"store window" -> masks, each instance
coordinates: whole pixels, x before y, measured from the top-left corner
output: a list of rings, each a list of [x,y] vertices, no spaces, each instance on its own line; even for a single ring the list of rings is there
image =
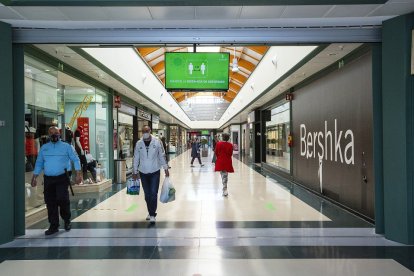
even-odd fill
[[[151,127],[151,114],[142,110],[138,110],[138,138],[139,140],[142,136],[142,128],[146,125]]]
[[[97,160],[98,160],[102,170],[102,175],[104,179],[109,177],[110,173],[109,150],[110,150],[109,139],[109,135],[111,135],[110,129],[109,118],[109,114],[110,110],[108,104],[108,95],[103,91],[96,89],[96,144],[96,150],[95,155]]]
[[[107,178],[109,166],[108,159],[108,137],[106,137],[108,132],[108,122],[107,95],[102,91],[100,91],[94,87],[82,82],[63,73],[59,73],[59,82],[64,92],[64,119],[65,131],[64,140],[70,144],[73,145],[80,159],[83,173],[83,184],[89,184],[102,182]]]
[[[288,145],[288,136],[290,132],[290,108],[288,102],[284,102],[271,109],[271,121],[266,122],[266,163],[276,167],[287,172],[290,172],[290,148]]]
[[[133,116],[126,114],[122,113],[118,113],[118,132],[120,148],[120,157],[126,160],[127,173],[132,173],[133,163]]]
[[[34,59],[25,57],[25,76],[24,80],[25,86],[25,206],[26,214],[29,215],[44,206],[43,188],[40,184],[36,187],[30,187],[31,179],[39,151],[41,146],[48,142],[48,128],[53,125],[57,126],[62,124],[58,120],[62,118],[61,106],[62,90],[58,87],[57,74],[57,70],[41,63]],[[39,175],[38,183],[43,183],[43,175]]]
[[[178,135],[178,126],[170,126],[170,132],[169,149],[169,153],[178,153],[177,150],[178,150],[177,148],[179,140]]]
[[[181,153],[182,153],[187,150],[186,135],[186,130],[182,128],[181,129],[181,136],[180,143]]]
[[[26,171],[25,175],[26,217],[39,217],[39,212],[44,209],[43,186],[31,187],[30,182],[38,155],[41,146],[48,142],[48,130],[50,126],[57,126],[61,132],[62,140],[72,145],[80,157],[82,165],[83,177],[83,184],[89,184],[105,181],[109,173],[109,166],[108,154],[109,146],[108,101],[107,94],[81,81],[59,71],[29,56],[25,56],[25,165]],[[43,174],[38,177],[38,183],[43,183]],[[27,223],[28,227],[34,222],[29,219]]]

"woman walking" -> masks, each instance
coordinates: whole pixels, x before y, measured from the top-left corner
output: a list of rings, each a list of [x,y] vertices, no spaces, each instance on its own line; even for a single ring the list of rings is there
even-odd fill
[[[215,171],[220,171],[223,187],[223,196],[228,196],[227,181],[228,183],[228,173],[233,173],[234,169],[232,165],[233,145],[229,142],[230,135],[226,133],[222,133],[222,141],[217,142],[215,149],[216,160],[215,167]]]

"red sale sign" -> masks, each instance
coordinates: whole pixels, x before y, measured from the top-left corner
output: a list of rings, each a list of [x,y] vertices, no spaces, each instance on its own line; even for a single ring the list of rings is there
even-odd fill
[[[83,150],[90,152],[89,143],[89,127],[90,129],[89,122],[89,118],[85,117],[81,117],[77,119],[77,123],[78,127],[79,128],[81,133],[80,142],[82,146]]]

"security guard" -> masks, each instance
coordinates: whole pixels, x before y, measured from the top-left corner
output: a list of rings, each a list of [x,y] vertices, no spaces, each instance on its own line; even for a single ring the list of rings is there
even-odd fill
[[[66,173],[69,160],[74,161],[75,170],[77,171],[76,180],[78,184],[82,180],[80,162],[76,153],[70,145],[60,140],[60,133],[58,128],[54,126],[49,128],[49,134],[50,142],[42,146],[38,155],[31,184],[34,188],[37,184],[37,177],[44,169],[44,197],[48,212],[48,218],[50,225],[49,229],[45,231],[45,235],[50,235],[59,231],[59,216],[58,207],[60,207],[60,213],[65,223],[64,227],[67,232],[71,229],[71,224],[70,220],[71,216],[69,196],[68,188],[70,184],[70,180]]]

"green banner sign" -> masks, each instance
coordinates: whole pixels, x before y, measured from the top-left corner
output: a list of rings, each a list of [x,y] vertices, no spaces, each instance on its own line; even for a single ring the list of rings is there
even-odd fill
[[[229,82],[229,53],[165,53],[165,70],[166,74],[165,83],[165,88],[168,90],[228,90]]]

